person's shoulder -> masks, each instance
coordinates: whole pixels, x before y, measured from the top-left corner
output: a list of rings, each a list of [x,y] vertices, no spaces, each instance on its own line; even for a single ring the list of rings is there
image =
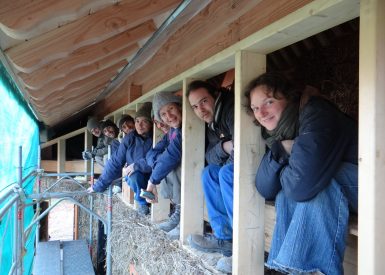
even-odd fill
[[[306,114],[311,113],[317,111],[327,111],[325,112],[334,111],[338,111],[338,108],[330,101],[323,97],[319,96],[313,96],[311,97],[310,97],[306,104],[302,107],[300,113],[302,114]]]

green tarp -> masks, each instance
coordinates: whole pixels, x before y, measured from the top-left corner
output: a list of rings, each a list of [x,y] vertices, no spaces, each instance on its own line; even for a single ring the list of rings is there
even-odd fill
[[[0,192],[9,185],[17,181],[17,168],[19,160],[19,146],[22,146],[22,156],[23,177],[37,167],[38,155],[39,133],[38,125],[31,111],[6,71],[3,65],[0,62]],[[2,219],[0,225],[0,274],[8,274],[12,264],[13,237],[13,230],[14,226],[13,221],[14,209],[12,208]],[[26,242],[26,254],[24,258],[24,274],[30,274],[31,272],[34,250],[34,231]],[[34,213],[32,207],[25,208],[25,227],[28,226],[32,219]],[[22,184],[27,194],[32,192],[35,178],[31,178]],[[1,208],[5,201],[0,207]]]

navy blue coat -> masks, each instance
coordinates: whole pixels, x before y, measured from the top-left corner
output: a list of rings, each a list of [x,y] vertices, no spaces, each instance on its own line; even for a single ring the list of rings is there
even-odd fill
[[[122,176],[122,169],[126,163],[130,166],[133,162],[135,171],[139,171],[147,174],[151,173],[151,167],[147,163],[145,158],[147,153],[152,147],[152,131],[145,137],[138,135],[136,131],[133,131],[127,135],[126,135],[120,144],[118,150],[113,154],[111,158],[107,163],[104,169],[102,174],[92,188],[97,192],[102,192],[110,185],[112,181]]]
[[[152,169],[152,173],[150,177],[150,181],[154,184],[159,184],[161,180],[165,178],[170,172],[179,166],[181,162],[182,152],[182,141],[181,128],[171,128],[168,133],[164,135],[162,139],[157,143],[155,147],[148,152],[146,157],[148,165],[150,165]]]
[[[326,187],[327,187],[342,162],[349,162],[357,165],[358,153],[358,131],[356,122],[352,119],[344,114],[328,101],[322,98],[312,97],[300,111],[299,118],[299,134],[294,140],[294,144],[292,148],[291,155],[283,158],[276,156],[280,154],[269,149],[264,156],[258,169],[256,177],[256,187],[260,194],[267,199],[273,199],[282,188],[286,196],[296,201],[305,201],[311,199]],[[279,147],[273,145],[272,149]]]
[[[234,96],[233,92],[221,92],[216,100],[214,112],[214,122],[206,126],[206,144],[207,142],[205,157],[208,164],[224,165],[224,164],[233,162],[233,152],[229,155],[223,150],[222,143],[226,141],[233,140],[234,134]]]

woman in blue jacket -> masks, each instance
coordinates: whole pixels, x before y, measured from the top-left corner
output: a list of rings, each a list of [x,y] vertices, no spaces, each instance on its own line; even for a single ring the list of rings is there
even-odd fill
[[[256,177],[256,187],[260,194],[268,200],[275,200],[276,220],[271,247],[266,265],[271,268],[292,274],[319,272],[326,274],[343,274],[343,261],[346,237],[348,229],[349,207],[351,211],[357,212],[358,188],[357,168],[358,148],[357,124],[328,101],[320,97],[311,96],[302,89],[297,89],[281,75],[266,73],[253,80],[246,89],[245,95],[248,101],[248,107],[256,119],[255,123],[261,126],[262,136],[266,142],[267,150],[259,166]]]
[[[153,103],[154,119],[163,121],[169,128],[168,132],[163,137],[156,145],[146,156],[147,162],[152,168],[152,172],[148,182],[147,191],[154,193],[156,198],[152,202],[156,202],[157,198],[157,190],[156,186],[160,184],[162,197],[169,199],[174,206],[174,212],[167,221],[157,225],[157,228],[167,232],[168,239],[179,239],[179,231],[181,195],[181,180],[180,182],[181,171],[180,167],[182,154],[182,138],[181,134],[182,118],[182,98],[169,92],[156,93],[153,99]]]
[[[146,189],[148,180],[151,173],[151,168],[146,161],[146,154],[152,147],[152,131],[151,108],[151,103],[148,102],[143,104],[136,114],[135,117],[135,130],[126,135],[120,144],[118,149],[107,163],[102,174],[94,185],[90,189],[89,191],[102,192],[110,185],[112,181],[122,176],[122,169],[126,163],[128,165],[125,169],[126,177],[126,181],[135,193],[134,199],[138,202],[138,214],[145,215],[149,213],[149,209],[146,200],[140,197],[140,189]]]

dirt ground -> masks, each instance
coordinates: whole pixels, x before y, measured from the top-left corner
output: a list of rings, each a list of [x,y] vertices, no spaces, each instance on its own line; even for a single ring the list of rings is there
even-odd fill
[[[62,201],[50,212],[49,217],[49,222],[48,229],[50,240],[73,240],[73,232],[74,210],[74,205],[71,203],[66,201]],[[51,205],[57,200],[51,199]]]

